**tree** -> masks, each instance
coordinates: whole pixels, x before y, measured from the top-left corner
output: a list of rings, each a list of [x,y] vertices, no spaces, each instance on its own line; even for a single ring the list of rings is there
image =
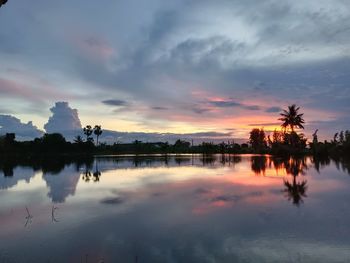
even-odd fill
[[[282,116],[282,117],[277,120],[281,120],[283,122],[281,126],[285,129],[287,129],[289,126],[291,130],[293,133],[294,131],[294,127],[304,129],[304,127],[303,125],[305,122],[303,118],[304,113],[300,113],[298,112],[300,108],[301,107],[298,107],[294,104],[290,106],[289,105],[287,110],[283,110],[283,112],[279,114]]]
[[[302,158],[292,158],[284,160],[284,166],[287,174],[293,175],[292,176],[294,181],[290,182],[288,180],[284,180],[284,185],[285,187],[283,191],[288,200],[293,202],[294,205],[299,206],[302,202],[303,204],[303,198],[307,197],[306,192],[308,187],[307,185],[307,181],[305,180],[300,181],[302,182],[297,182],[296,178],[300,175],[304,174],[304,169],[305,171],[308,167],[307,166],[306,159]]]
[[[8,0],[0,0],[0,7],[5,4],[6,4]]]
[[[91,140],[90,136],[92,135],[93,131],[92,127],[89,125],[87,125],[87,126],[83,128],[83,131],[86,136],[86,140],[89,141]]]
[[[53,133],[51,134],[44,134],[42,138],[41,139],[41,149],[45,151],[51,152],[62,151],[66,149],[67,145],[67,143],[63,135],[59,133]]]
[[[5,137],[4,140],[5,138],[5,143],[9,144],[13,144],[15,141],[15,133],[6,133]]]
[[[254,150],[260,150],[266,148],[267,144],[266,142],[266,138],[264,130],[262,129],[254,128],[250,133],[249,142]]]
[[[303,202],[303,198],[306,197],[307,197],[306,192],[308,187],[307,186],[307,181],[305,180],[298,182],[296,180],[296,176],[293,176],[293,180],[291,184],[288,180],[284,180],[284,184],[285,188],[283,191],[288,200],[292,200],[293,204],[297,206],[298,206]]]
[[[101,128],[101,125],[95,125],[94,129],[93,130],[93,131],[96,136],[96,145],[98,145],[98,139],[99,137],[102,133],[103,132]]]
[[[191,143],[184,140],[182,140],[178,139],[174,144],[174,147],[177,148],[189,148],[191,144]]]
[[[82,144],[83,142],[83,140],[81,136],[79,135],[74,138],[74,142],[78,144]]]

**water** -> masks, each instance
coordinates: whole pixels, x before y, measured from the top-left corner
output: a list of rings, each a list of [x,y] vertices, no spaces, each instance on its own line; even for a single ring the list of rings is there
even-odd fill
[[[349,164],[330,160],[296,159],[285,160],[266,156],[223,156],[219,155],[208,157],[185,155],[181,156],[141,156],[101,157],[89,160],[70,161],[54,158],[47,160],[4,162],[0,167],[0,262],[202,262],[350,262],[350,187]]]

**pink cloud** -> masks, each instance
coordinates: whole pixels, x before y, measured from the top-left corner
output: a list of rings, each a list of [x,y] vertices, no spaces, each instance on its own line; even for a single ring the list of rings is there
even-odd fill
[[[76,47],[80,55],[83,57],[96,62],[100,62],[104,63],[111,59],[116,54],[116,50],[104,39],[100,37],[96,36],[88,36],[80,34],[71,34],[73,35],[68,37],[68,42],[69,42]]]
[[[40,102],[46,99],[53,99],[72,98],[68,94],[58,91],[60,90],[49,85],[49,83],[43,80],[38,78],[33,75],[17,74],[17,78],[20,80],[14,80],[0,77],[0,94],[7,97],[18,98]]]

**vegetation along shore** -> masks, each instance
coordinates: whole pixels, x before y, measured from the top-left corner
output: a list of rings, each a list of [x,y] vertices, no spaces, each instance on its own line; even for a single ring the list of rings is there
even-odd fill
[[[79,135],[76,136],[73,142],[66,141],[63,135],[57,133],[45,134],[40,138],[36,138],[31,141],[16,141],[16,135],[13,133],[8,133],[0,137],[0,154],[3,158],[17,156],[27,157],[41,155],[61,155],[74,156],[108,154],[160,154],[183,153],[192,153],[213,154],[217,153],[228,154],[270,154],[278,156],[299,155],[332,156],[350,156],[350,130],[336,132],[332,140],[320,142],[317,135],[318,129],[313,133],[312,140],[308,141],[304,134],[298,131],[304,130],[305,121],[299,107],[295,105],[291,105],[280,114],[281,128],[267,135],[263,128],[255,128],[250,131],[249,138],[246,143],[238,144],[233,140],[216,144],[212,142],[203,142],[197,145],[193,145],[190,141],[178,140],[173,144],[166,142],[144,142],[136,140],[131,143],[121,143],[107,144],[99,141],[99,137],[103,132],[102,128],[99,124],[93,127],[89,125],[83,128],[84,138]]]

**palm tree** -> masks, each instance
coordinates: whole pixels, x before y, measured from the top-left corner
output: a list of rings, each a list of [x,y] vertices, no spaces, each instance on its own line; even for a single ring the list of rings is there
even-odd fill
[[[288,110],[283,110],[283,112],[279,114],[282,116],[282,117],[277,120],[281,120],[283,122],[281,126],[285,129],[287,129],[289,126],[290,128],[293,133],[294,131],[294,127],[304,129],[304,127],[303,125],[305,122],[303,118],[303,113],[300,114],[298,111],[299,111],[300,107],[298,107],[294,104],[290,106],[288,106]]]
[[[99,137],[102,133],[103,132],[101,128],[101,125],[95,125],[94,130],[95,131],[93,131],[96,136],[96,143],[98,146],[98,139]]]
[[[83,143],[83,140],[81,136],[79,135],[74,138],[74,143],[81,144]]]
[[[87,126],[83,128],[83,131],[86,136],[87,140],[87,142],[89,141],[90,137],[93,132],[93,130],[91,126],[89,125],[87,125]]]
[[[303,198],[306,197],[307,197],[306,192],[308,187],[307,186],[307,182],[308,181],[304,180],[301,182],[297,182],[296,180],[296,176],[293,176],[293,179],[292,183],[286,180],[284,182],[285,189],[282,191],[286,194],[285,195],[290,202],[291,199],[294,205],[299,206],[301,202],[302,204],[303,202]]]
[[[307,185],[307,181],[305,180],[300,181],[302,182],[297,182],[296,178],[300,175],[304,175],[305,171],[304,170],[308,169],[307,163],[305,158],[292,158],[284,160],[283,164],[285,168],[287,174],[289,174],[293,176],[293,181],[291,182],[287,181],[289,180],[284,180],[284,184],[285,188],[283,191],[285,195],[289,201],[292,200],[293,204],[299,206],[299,204],[303,202],[303,198],[307,197],[306,192],[308,187]]]

